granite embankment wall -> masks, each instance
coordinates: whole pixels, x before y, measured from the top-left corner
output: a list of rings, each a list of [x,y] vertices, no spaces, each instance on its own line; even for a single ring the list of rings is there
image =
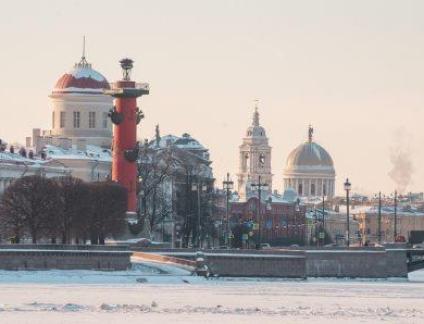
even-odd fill
[[[202,250],[211,272],[221,276],[252,276],[297,278],[316,277],[344,277],[373,278],[406,277],[408,273],[406,251],[401,249],[367,248],[352,248],[348,250],[341,248],[331,249],[289,250]],[[196,250],[169,249],[165,250],[144,249],[144,251],[193,260],[196,256]]]
[[[2,245],[0,248],[0,269],[5,270],[42,270],[53,269],[72,270],[76,269],[97,270],[125,270],[129,268],[130,264],[131,251],[123,247],[113,248],[102,246],[67,246],[63,245],[59,246],[51,245]]]

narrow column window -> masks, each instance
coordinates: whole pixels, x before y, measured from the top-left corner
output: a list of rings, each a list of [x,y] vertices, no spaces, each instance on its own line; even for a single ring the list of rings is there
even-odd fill
[[[61,111],[60,114],[60,128],[64,128],[65,126],[65,119],[66,115],[64,111]]]
[[[89,112],[89,128],[94,128],[96,127],[95,118],[95,112]]]
[[[74,113],[73,111],[73,124],[74,128],[80,128],[80,113],[79,111],[75,111]]]

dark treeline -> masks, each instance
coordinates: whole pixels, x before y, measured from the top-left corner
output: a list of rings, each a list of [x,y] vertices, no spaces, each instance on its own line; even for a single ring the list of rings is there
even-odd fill
[[[105,238],[122,233],[126,225],[125,215],[127,207],[127,196],[126,189],[114,182],[106,182],[86,183],[80,179],[69,176],[51,179],[39,176],[26,176],[18,179],[7,188],[0,200],[0,234],[3,241],[8,240],[14,243],[19,243],[26,239],[31,239],[32,243],[45,242],[68,244],[73,243],[86,244],[89,240],[91,244],[104,244]]]

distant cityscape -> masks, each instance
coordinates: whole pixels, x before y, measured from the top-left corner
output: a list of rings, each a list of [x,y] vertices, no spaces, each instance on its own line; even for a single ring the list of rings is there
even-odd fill
[[[218,246],[231,243],[234,247],[252,247],[264,243],[274,245],[345,245],[348,236],[349,244],[363,245],[411,239],[411,232],[424,230],[424,204],[423,193],[411,193],[394,196],[384,196],[379,203],[377,197],[366,197],[354,192],[350,198],[351,210],[348,223],[346,216],[346,197],[335,197],[336,175],[335,164],[330,154],[316,142],[312,125],[305,129],[306,139],[288,155],[282,175],[283,187],[281,191],[274,187],[271,160],[272,149],[264,127],[260,122],[260,108],[257,102],[253,109],[252,121],[243,137],[239,150],[239,172],[235,175],[231,175],[222,183],[214,177],[209,150],[187,132],[179,136],[173,134],[162,135],[158,124],[154,139],[141,140],[138,144],[138,170],[140,185],[137,195],[136,216],[129,220],[129,230],[125,237],[148,237],[153,240],[167,242],[171,246]],[[37,175],[49,178],[71,176],[87,182],[107,181],[112,179],[113,133],[113,115],[115,110],[112,96],[105,93],[111,89],[109,81],[89,63],[84,54],[71,70],[60,77],[49,96],[51,101],[51,129],[45,130],[34,128],[31,136],[26,137],[25,145],[12,145],[2,138],[0,144],[0,195],[18,178],[31,175]],[[149,171],[157,164],[167,164],[160,179],[150,179]],[[145,115],[140,110],[138,123]],[[149,196],[154,191],[155,197]]]

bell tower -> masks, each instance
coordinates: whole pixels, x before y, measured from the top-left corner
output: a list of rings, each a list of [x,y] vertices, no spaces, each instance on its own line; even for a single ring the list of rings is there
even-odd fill
[[[257,183],[261,175],[261,182],[267,185],[270,194],[272,191],[272,183],[271,162],[271,148],[268,143],[268,140],[265,129],[260,124],[260,119],[257,103],[253,114],[252,125],[248,127],[247,131],[242,143],[239,148],[239,173],[237,174],[238,178],[238,192],[241,200],[246,200],[251,196],[255,195],[255,191],[251,187],[251,183]]]

